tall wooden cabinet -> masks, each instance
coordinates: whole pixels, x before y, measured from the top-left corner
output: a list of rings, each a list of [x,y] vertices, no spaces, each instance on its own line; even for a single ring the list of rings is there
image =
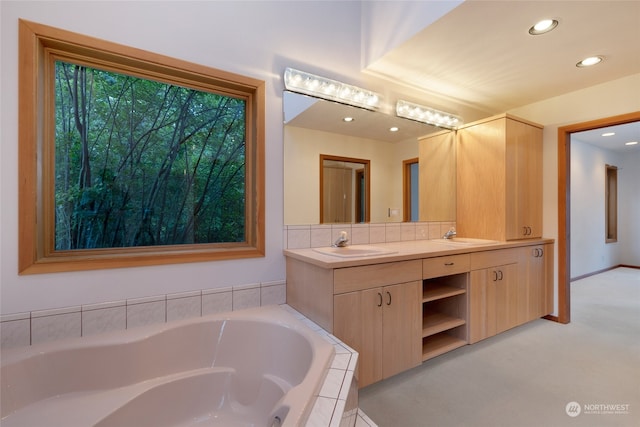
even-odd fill
[[[542,233],[542,126],[505,114],[468,124],[458,130],[456,154],[457,158],[457,213],[456,218],[458,235],[469,236],[505,241],[527,238],[540,238]]]

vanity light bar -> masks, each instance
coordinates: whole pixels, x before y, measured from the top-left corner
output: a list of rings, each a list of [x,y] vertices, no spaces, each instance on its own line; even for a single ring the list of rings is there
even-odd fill
[[[380,95],[374,92],[344,83],[290,68],[286,68],[284,74],[284,81],[286,89],[291,91],[305,94],[320,98],[338,102],[370,110],[375,110],[379,108],[381,100]]]
[[[425,123],[436,126],[450,129],[454,129],[462,124],[462,118],[458,116],[406,101],[402,100],[398,100],[396,104],[396,112],[397,116]]]

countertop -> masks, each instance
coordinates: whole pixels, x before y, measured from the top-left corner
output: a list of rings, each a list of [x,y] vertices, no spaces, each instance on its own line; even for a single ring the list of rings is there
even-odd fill
[[[443,239],[433,240],[421,240],[361,245],[349,245],[345,250],[364,248],[369,248],[381,250],[387,252],[374,255],[344,257],[326,254],[318,252],[324,248],[284,249],[284,255],[302,261],[324,268],[331,269],[410,260],[436,257],[492,250],[503,249],[553,243],[554,239],[545,238],[507,241],[491,241],[487,243],[461,243],[449,242]],[[342,248],[335,248],[336,252]]]

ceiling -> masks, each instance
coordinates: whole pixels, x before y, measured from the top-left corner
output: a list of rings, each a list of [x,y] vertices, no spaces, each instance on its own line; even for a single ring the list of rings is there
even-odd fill
[[[366,74],[414,89],[418,104],[425,95],[433,94],[458,104],[495,114],[627,76],[640,73],[640,0],[572,1],[502,1],[468,0],[371,64],[364,70]],[[289,124],[393,142],[433,132],[440,129],[395,117],[330,103],[317,102]],[[580,133],[579,139],[594,145],[625,152],[640,150],[640,144],[630,147],[623,142],[640,140],[639,125],[619,126],[614,137],[603,138],[598,130]],[[550,18],[560,21],[556,29],[546,34],[533,36],[527,32],[538,20]],[[604,62],[589,68],[577,68],[576,62],[593,55],[603,56]],[[357,120],[347,125],[340,121],[345,114],[355,116]],[[387,128],[398,124],[402,131],[391,135]],[[640,98],[640,88],[628,88],[637,92]]]
[[[574,1],[502,1],[468,0],[368,67],[366,73],[415,88],[419,91],[437,94],[456,102],[498,113],[627,76],[640,73],[640,0]],[[626,147],[625,142],[640,141],[640,124],[616,126],[614,137],[602,137],[603,130],[594,130],[572,135],[577,139],[604,148],[623,153],[640,150],[640,144]],[[528,29],[541,19],[556,19],[560,24],[552,31],[535,37],[529,34]],[[589,56],[602,56],[604,61],[590,68],[577,68],[576,63]],[[628,88],[640,97],[640,87]]]
[[[467,0],[447,14],[378,60],[367,66],[366,73],[460,102],[495,114],[560,95],[634,74],[640,73],[640,1],[579,1],[501,1]],[[538,21],[546,18],[555,19],[560,22],[554,31],[534,37],[528,33],[529,28]],[[576,63],[587,57],[597,55],[604,57],[604,62],[589,68],[577,68]]]
[[[640,151],[640,122],[635,122],[622,125],[611,126],[593,130],[574,133],[571,134],[572,141],[574,140],[586,143],[605,149],[611,150],[621,154]],[[630,146],[624,145],[632,140],[638,144]],[[614,135],[607,136],[603,136],[604,133],[614,133]]]

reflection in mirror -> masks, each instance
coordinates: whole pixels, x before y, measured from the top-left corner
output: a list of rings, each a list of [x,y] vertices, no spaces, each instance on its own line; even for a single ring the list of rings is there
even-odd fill
[[[320,154],[321,165],[320,170],[320,223],[362,223],[369,222],[370,216],[370,160],[350,158]]]
[[[320,164],[318,160],[321,154],[370,160],[371,165],[370,180],[370,207],[368,211],[370,223],[401,222],[404,217],[403,192],[403,160],[418,158],[418,137],[442,130],[433,126],[377,112],[365,110],[290,92],[284,92],[283,99],[285,124],[284,131],[284,225],[320,224]],[[342,120],[347,116],[353,117],[354,121],[347,123]],[[396,133],[388,131],[393,126],[400,128]]]

